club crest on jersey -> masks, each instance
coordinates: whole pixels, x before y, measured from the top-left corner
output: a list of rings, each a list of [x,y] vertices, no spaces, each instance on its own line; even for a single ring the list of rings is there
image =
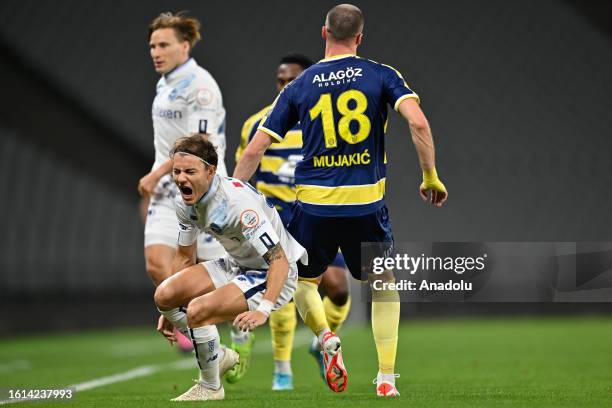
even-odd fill
[[[240,221],[243,227],[243,228],[248,229],[256,227],[259,223],[259,217],[256,211],[249,209],[244,211],[243,211],[240,216]]]
[[[343,70],[339,70],[335,72],[325,73],[318,74],[314,76],[312,83],[313,84],[317,83],[319,87],[337,85],[352,82],[356,82],[358,77],[363,77],[362,68],[347,67]]]
[[[212,101],[213,99],[213,95],[211,91],[205,88],[204,88],[197,90],[196,97],[196,102],[201,106],[205,106],[209,105]]]

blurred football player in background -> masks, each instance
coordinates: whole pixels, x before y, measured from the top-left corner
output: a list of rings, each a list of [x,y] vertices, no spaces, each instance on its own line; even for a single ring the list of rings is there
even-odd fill
[[[284,225],[288,225],[291,215],[291,208],[296,198],[294,175],[296,165],[301,159],[302,133],[298,122],[286,134],[282,142],[271,145],[263,156],[260,164],[250,181],[268,200],[278,210]],[[295,305],[292,301],[270,315],[270,325],[275,364],[272,390],[288,390],[293,389],[291,358],[294,336],[297,323]],[[350,309],[350,299],[345,265],[343,256],[339,253],[323,275],[321,285],[326,295],[323,300],[326,317],[332,331],[337,331],[347,317]],[[293,54],[282,57],[276,72],[277,88],[279,92],[311,65],[312,61],[303,55]],[[246,120],[242,129],[240,144],[236,152],[236,162],[239,162],[246,147],[254,135],[263,117],[271,106],[267,106]],[[316,358],[323,373],[323,361],[316,335],[310,347],[311,354]],[[234,379],[234,373],[239,379],[242,375],[241,368],[243,364],[242,360],[226,376],[229,382]]]

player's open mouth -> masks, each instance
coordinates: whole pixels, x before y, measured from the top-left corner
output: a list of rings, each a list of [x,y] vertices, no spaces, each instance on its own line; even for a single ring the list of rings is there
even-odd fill
[[[193,191],[190,187],[186,186],[181,186],[179,188],[183,196],[183,197],[188,198],[192,196]]]

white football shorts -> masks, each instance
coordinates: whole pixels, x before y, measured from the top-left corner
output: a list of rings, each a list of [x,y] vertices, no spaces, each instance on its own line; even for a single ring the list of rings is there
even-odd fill
[[[250,311],[256,310],[263,298],[266,287],[267,270],[251,270],[238,266],[229,256],[225,256],[216,260],[208,261],[202,263],[206,269],[216,289],[230,283],[236,284],[244,294]],[[272,310],[276,310],[292,300],[295,291],[297,286],[297,265],[294,263],[290,263],[289,273],[286,281]]]

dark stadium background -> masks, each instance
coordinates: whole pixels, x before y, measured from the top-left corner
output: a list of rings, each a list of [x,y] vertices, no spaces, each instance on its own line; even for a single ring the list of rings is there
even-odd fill
[[[286,53],[301,52],[316,60],[324,56],[320,32],[325,12],[336,2],[228,1],[123,2],[3,0],[0,4],[0,187],[0,304],[5,312],[0,320],[0,334],[53,329],[154,323],[152,288],[144,270],[142,226],[138,216],[137,180],[150,169],[153,153],[150,109],[157,78],[148,55],[147,23],[161,11],[188,10],[203,22],[203,39],[192,54],[217,80],[223,93],[227,116],[227,168],[232,169],[242,121],[275,98],[274,74],[278,59]],[[387,137],[389,162],[387,195],[396,241],[612,241],[612,153],[612,86],[611,3],[592,1],[449,1],[358,1],[367,19],[360,55],[395,66],[422,97],[422,106],[431,123],[437,147],[438,169],[451,194],[447,206],[440,211],[424,205],[416,194],[421,175],[406,124],[392,113]],[[405,304],[404,316],[498,313],[610,313],[609,304],[535,304]],[[355,317],[365,313],[366,305],[355,301]],[[23,316],[36,316],[35,323]]]

